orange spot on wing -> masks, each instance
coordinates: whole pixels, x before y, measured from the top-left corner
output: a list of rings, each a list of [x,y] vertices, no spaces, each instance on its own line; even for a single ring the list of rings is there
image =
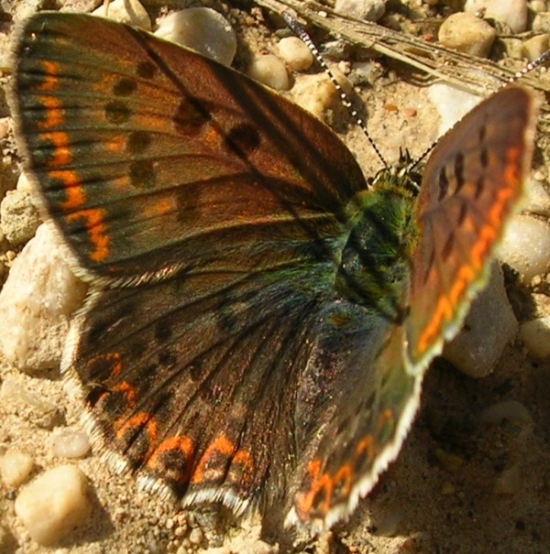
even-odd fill
[[[107,149],[110,153],[119,153],[124,151],[126,146],[126,141],[123,135],[117,135],[110,138],[106,143]]]
[[[324,497],[321,508],[321,512],[325,513],[329,511],[333,487],[333,481],[331,477],[328,473],[320,474],[321,467],[319,459],[315,458],[309,462],[307,471],[311,479],[309,490],[305,493],[297,493],[295,499],[296,508],[301,519],[305,520],[310,513],[315,500],[319,493],[324,491]]]
[[[134,415],[126,420],[119,428],[115,435],[117,440],[124,442],[124,437],[127,432],[135,433],[136,431],[143,432],[147,435],[149,445],[146,452],[141,458],[145,460],[150,458],[154,451],[154,446],[157,440],[158,434],[158,429],[156,421],[152,414],[146,412],[142,412]]]
[[[180,453],[185,460],[186,466],[186,471],[177,477],[173,477],[175,481],[181,484],[185,484],[189,479],[192,466],[193,450],[193,445],[191,441],[188,437],[177,436],[166,439],[159,444],[154,450],[146,465],[151,471],[161,472],[165,470],[165,465],[162,459],[165,455],[175,452]]]
[[[48,177],[53,180],[57,180],[62,183],[66,196],[66,200],[58,206],[61,211],[70,211],[79,208],[85,204],[86,198],[80,179],[75,172],[68,170],[56,170],[48,172]]]
[[[55,62],[47,60],[42,60],[42,66],[45,73],[43,82],[37,87],[38,90],[47,91],[51,91],[59,89],[58,79],[59,69],[59,64]]]
[[[40,129],[53,129],[59,127],[63,122],[63,116],[62,105],[58,98],[46,96],[41,98],[42,103],[45,109],[45,119],[37,124]]]
[[[209,148],[213,149],[217,147],[219,140],[219,134],[214,128],[210,128],[204,137],[204,141],[208,146]]]
[[[376,453],[374,440],[372,435],[368,435],[359,442],[356,448],[356,457],[366,452],[367,456],[370,461],[374,460],[375,454]]]
[[[382,432],[384,427],[389,423],[393,429],[394,425],[393,412],[389,409],[384,409],[379,415],[376,422],[376,430],[378,433]]]
[[[111,369],[109,377],[111,379],[118,377],[122,370],[122,364],[120,354],[116,352],[110,352],[108,353],[93,357],[87,362],[86,367],[91,368],[98,364],[102,364],[104,361],[111,366]]]
[[[74,161],[69,143],[69,138],[67,134],[63,132],[50,132],[48,133],[40,133],[40,139],[42,140],[51,142],[54,148],[53,151],[53,156],[47,163],[47,167],[57,167],[69,165]]]
[[[244,450],[240,450],[233,456],[233,464],[237,465],[242,466],[243,470],[241,477],[243,478],[252,474],[253,468],[254,467],[252,458],[249,452]]]
[[[202,483],[205,479],[205,473],[207,469],[207,465],[215,454],[219,453],[226,457],[232,456],[237,450],[236,444],[228,439],[225,435],[222,435],[211,442],[199,460],[191,481],[193,483]]]
[[[516,187],[520,182],[518,169],[519,169],[521,165],[520,161],[522,153],[520,149],[512,147],[507,150],[506,154],[506,158],[507,162],[505,166],[504,175],[504,180],[508,187],[512,186]]]
[[[164,198],[150,205],[144,210],[144,214],[146,218],[152,218],[162,216],[172,212],[175,208],[174,203],[170,198]]]
[[[106,214],[105,210],[98,208],[83,210],[67,215],[65,219],[69,224],[79,220],[84,220],[89,242],[94,250],[87,255],[91,261],[98,263],[107,259],[110,253],[110,241],[106,225],[104,223]]]
[[[347,498],[351,491],[352,485],[353,469],[349,464],[345,464],[339,469],[334,477],[334,486],[338,486],[338,483],[343,482],[342,488],[340,494],[340,496]]]
[[[200,458],[194,471],[191,480],[191,484],[199,484],[208,480],[207,476],[208,466],[218,453],[224,458],[231,461],[231,465],[238,465],[242,467],[243,471],[238,473],[240,483],[246,476],[251,474],[253,467],[253,462],[249,452],[237,449],[237,445],[232,441],[228,439],[225,435],[221,435],[212,441]]]
[[[134,387],[127,382],[122,382],[111,389],[111,393],[120,393],[123,395],[126,405],[128,409],[132,409],[135,405],[137,396]],[[116,423],[114,425],[116,428]]]

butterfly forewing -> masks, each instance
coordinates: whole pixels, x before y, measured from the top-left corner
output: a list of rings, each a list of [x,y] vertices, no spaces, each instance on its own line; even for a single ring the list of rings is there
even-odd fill
[[[14,92],[18,132],[24,139],[28,166],[40,183],[48,210],[76,252],[83,267],[104,278],[135,281],[138,272],[142,280],[196,267],[230,270],[283,260],[289,263],[303,256],[300,245],[338,235],[345,226],[344,206],[365,184],[361,171],[350,152],[321,123],[287,101],[232,70],[196,54],[143,32],[99,18],[79,15],[41,14],[30,20],[23,29],[17,51]],[[259,254],[250,246],[263,244]]]
[[[420,239],[412,258],[411,273],[410,315],[407,320],[408,351],[412,363],[419,368],[440,352],[444,340],[452,338],[459,329],[472,297],[484,285],[490,261],[509,217],[517,208],[524,193],[527,174],[530,169],[536,123],[536,102],[532,92],[516,87],[509,87],[490,97],[465,116],[436,146],[424,170],[417,211]]]

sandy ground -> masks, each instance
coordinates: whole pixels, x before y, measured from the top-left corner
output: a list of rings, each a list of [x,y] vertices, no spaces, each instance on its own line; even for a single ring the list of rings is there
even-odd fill
[[[530,360],[519,342],[508,347],[492,375],[476,381],[459,373],[443,360],[437,360],[429,371],[423,391],[421,409],[399,457],[382,478],[373,493],[361,505],[349,523],[339,525],[332,534],[298,545],[294,551],[311,553],[446,554],[549,554],[550,548],[550,363]],[[33,543],[14,514],[14,499],[18,492],[2,487],[0,498],[0,552],[34,554],[49,552],[79,554],[118,552],[125,553],[202,552],[211,547],[213,553],[291,551],[291,535],[260,537],[259,525],[207,511],[181,513],[152,495],[137,491],[132,477],[115,475],[94,454],[77,463],[93,484],[93,517],[52,550]],[[21,374],[4,362],[0,363],[0,380],[11,382],[58,407],[59,421],[46,421],[38,408],[27,403],[17,394],[3,398],[0,408],[0,453],[10,446],[32,452],[37,462],[36,474],[62,462],[50,453],[52,426],[78,426],[79,405],[66,394],[57,370],[36,377]],[[410,147],[413,155],[419,155],[437,135],[437,115],[425,96],[425,91],[406,82],[406,73],[389,68],[385,60],[379,61],[383,77],[362,93],[370,117],[368,123],[375,141],[390,160],[396,157],[399,146]],[[504,400],[517,400],[530,414],[531,422],[506,421],[493,425],[483,425],[479,416],[487,407]],[[358,130],[350,129],[345,138],[368,172],[374,171],[372,157]],[[545,294],[530,295],[541,316],[550,314]],[[271,37],[264,27],[257,36]]]

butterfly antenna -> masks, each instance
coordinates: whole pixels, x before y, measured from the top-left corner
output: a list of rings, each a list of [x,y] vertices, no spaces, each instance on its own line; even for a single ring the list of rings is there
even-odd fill
[[[355,122],[363,132],[371,146],[383,165],[385,169],[389,169],[389,165],[384,158],[367,130],[363,119],[359,116],[358,112],[354,109],[348,96],[342,88],[327,65],[319,51],[310,37],[294,17],[286,10],[282,12],[282,16],[288,26],[295,34],[299,38],[303,41],[310,50],[319,64],[328,76],[335,87],[340,97],[342,103],[346,108]]]
[[[550,50],[547,50],[533,61],[526,64],[523,68],[518,71],[504,83],[499,87],[499,90],[508,86],[509,85],[514,83],[520,79],[528,73],[539,67],[549,60],[550,60]]]
[[[528,73],[541,66],[550,59],[550,50],[547,50],[534,60],[526,64],[523,68],[519,70],[506,81],[497,88],[497,91],[502,89],[516,82]],[[434,141],[430,147],[426,149],[422,155],[413,163],[412,163],[408,169],[409,171],[413,169],[433,150],[439,139]]]

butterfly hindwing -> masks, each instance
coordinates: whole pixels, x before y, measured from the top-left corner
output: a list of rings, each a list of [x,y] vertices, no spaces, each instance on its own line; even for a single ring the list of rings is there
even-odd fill
[[[87,309],[79,316],[73,328],[74,345],[65,363],[72,377],[87,384],[86,398],[94,423],[94,432],[109,449],[124,455],[132,470],[145,469],[149,487],[170,489],[187,504],[199,501],[220,501],[239,512],[251,501],[274,501],[286,488],[286,476],[296,462],[296,444],[292,441],[294,404],[292,398],[310,353],[310,330],[317,318],[323,292],[319,285],[317,296],[307,289],[307,273],[285,276],[237,274],[222,280],[208,273],[187,277],[178,276],[156,283],[129,288],[98,291],[89,301]]]

